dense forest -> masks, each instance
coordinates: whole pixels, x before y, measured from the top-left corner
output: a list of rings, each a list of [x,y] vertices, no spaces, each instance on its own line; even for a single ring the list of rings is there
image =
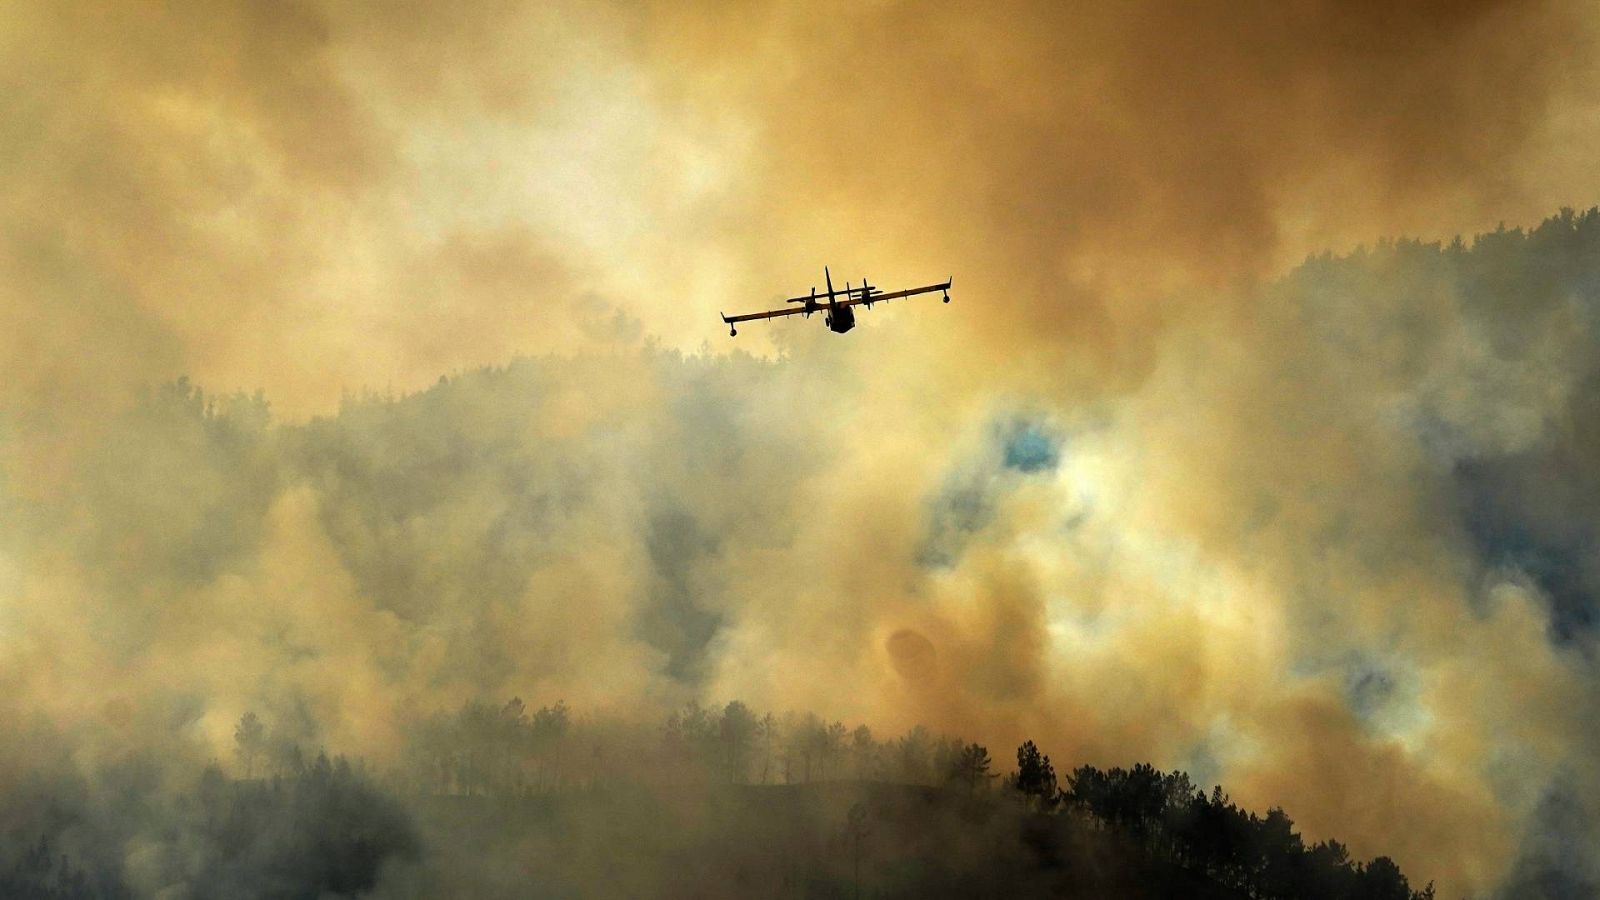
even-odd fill
[[[247,712],[236,725],[231,777],[208,765],[159,816],[184,842],[199,880],[218,895],[292,897],[360,894],[380,887],[386,870],[411,872],[416,890],[505,895],[607,895],[617,890],[668,894],[849,897],[1009,895],[1258,898],[1409,900],[1434,897],[1431,885],[1416,891],[1387,856],[1359,862],[1335,839],[1306,845],[1281,808],[1260,815],[1237,807],[1217,785],[1207,794],[1181,772],[1080,766],[1059,780],[1050,758],[1030,741],[1017,748],[1014,768],[1001,765],[985,747],[915,729],[890,741],[810,715],[758,716],[737,700],[716,711],[691,703],[651,730],[577,719],[562,702],[532,710],[516,698],[505,704],[472,703],[417,727],[405,767],[387,772],[297,745]],[[99,868],[61,852],[57,842],[81,840],[71,807],[56,802],[38,818],[14,817],[4,837],[0,897],[134,897],[115,864]],[[134,779],[118,800],[154,817],[159,800]],[[608,761],[605,745],[627,750],[632,762]],[[494,866],[474,867],[472,847],[488,851]]]

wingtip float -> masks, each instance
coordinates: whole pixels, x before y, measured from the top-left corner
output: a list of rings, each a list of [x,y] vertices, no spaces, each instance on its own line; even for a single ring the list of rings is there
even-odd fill
[[[825,267],[826,294],[819,294],[814,286],[807,296],[788,298],[785,302],[799,306],[732,316],[719,313],[724,323],[730,325],[730,336],[737,336],[736,324],[745,321],[776,318],[797,315],[808,317],[815,312],[824,312],[826,326],[833,332],[843,334],[855,326],[854,306],[863,305],[870,309],[873,304],[923,294],[941,292],[945,303],[950,302],[949,290],[954,278],[947,278],[944,282],[886,293],[868,283],[864,277],[861,287],[852,287],[848,281],[845,289],[834,289],[829,270]]]

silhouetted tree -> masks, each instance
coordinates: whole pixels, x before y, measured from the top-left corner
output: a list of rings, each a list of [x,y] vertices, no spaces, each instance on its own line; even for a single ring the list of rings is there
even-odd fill
[[[1379,856],[1358,869],[1359,873],[1356,890],[1353,895],[1354,900],[1413,900],[1414,896],[1405,877],[1391,859],[1385,856]],[[1433,892],[1431,884],[1426,888],[1426,894],[1431,898]]]
[[[894,743],[894,763],[899,778],[906,783],[917,784],[927,784],[932,782],[931,757],[933,739],[925,727],[919,724]]]
[[[1034,742],[1027,740],[1017,751],[1018,768],[1013,785],[1023,796],[1030,808],[1048,808],[1054,805],[1059,790],[1055,773],[1048,756],[1041,754]]]
[[[750,746],[759,729],[759,723],[755,716],[744,703],[736,700],[728,703],[724,709],[719,725],[719,731],[723,747],[723,763],[729,781],[736,783],[744,780]]]
[[[862,723],[851,734],[850,752],[855,778],[863,781],[878,777],[878,746],[868,726]]]
[[[843,754],[848,731],[842,722],[835,721],[826,726],[823,731],[820,747],[824,771],[824,779],[830,775],[834,778],[838,778],[837,764]]]
[[[773,752],[777,736],[778,722],[777,718],[770,711],[762,717],[759,723],[759,733],[763,754],[761,784],[767,784],[772,774]]]
[[[932,748],[931,759],[934,783],[942,784],[948,781],[956,769],[965,746],[961,740],[943,736],[935,740]]]
[[[811,783],[814,767],[821,768],[821,758],[826,748],[827,738],[826,727],[815,714],[807,713],[799,722],[791,735],[790,746],[798,757],[801,765],[803,783]]]
[[[265,728],[253,711],[247,711],[241,718],[234,733],[237,755],[247,778],[253,778],[256,763],[266,749],[266,737]]]
[[[987,785],[988,781],[996,776],[990,772],[992,761],[987,749],[975,743],[964,746],[956,759],[950,774],[952,778],[966,784],[970,795],[975,792],[980,785]]]

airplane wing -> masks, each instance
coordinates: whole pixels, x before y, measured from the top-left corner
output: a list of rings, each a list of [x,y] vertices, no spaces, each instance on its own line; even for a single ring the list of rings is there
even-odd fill
[[[775,318],[800,314],[804,314],[807,310],[801,307],[785,309],[780,309],[763,312],[730,316],[722,315],[723,322],[731,324],[743,321]],[[814,311],[823,311],[819,309]]]
[[[885,293],[874,293],[869,296],[859,296],[860,289],[855,289],[851,293],[857,295],[846,301],[840,301],[838,305],[843,306],[856,305],[866,303],[870,304],[922,294],[943,291],[947,291],[953,282],[948,278],[946,282],[921,287]]]

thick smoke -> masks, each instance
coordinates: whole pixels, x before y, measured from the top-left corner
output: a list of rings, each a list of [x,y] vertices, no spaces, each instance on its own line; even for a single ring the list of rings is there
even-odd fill
[[[1593,405],[1600,242],[1592,214],[1448,244],[1354,245],[1389,233],[1448,239],[1592,201],[1598,188],[1576,149],[1593,145],[1592,14],[1563,3],[1303,4],[1223,11],[1144,3],[1088,14],[1051,5],[654,8],[507,4],[465,10],[224,2],[193,11],[52,4],[0,14],[0,409],[0,708],[23,727],[2,751],[7,798],[62,796],[86,831],[63,838],[89,871],[116,844],[152,892],[226,857],[239,878],[293,856],[192,849],[185,862],[135,852],[209,759],[231,768],[235,723],[257,709],[281,742],[401,766],[412,726],[482,697],[525,696],[627,720],[693,700],[815,710],[898,734],[918,723],[1005,747],[1031,736],[1064,761],[1183,767],[1259,809],[1284,804],[1312,839],[1337,834],[1363,856],[1386,852],[1451,895],[1512,884],[1592,884],[1594,653],[1597,590]],[[803,322],[740,335],[760,356],[712,353],[715,319],[805,286],[821,263],[889,286],[956,274],[956,303],[877,308],[844,340]],[[420,838],[385,813],[373,824],[402,871]],[[284,823],[321,800],[284,798]],[[114,795],[152,798],[137,812],[107,804]],[[59,788],[21,793],[31,771]]]

